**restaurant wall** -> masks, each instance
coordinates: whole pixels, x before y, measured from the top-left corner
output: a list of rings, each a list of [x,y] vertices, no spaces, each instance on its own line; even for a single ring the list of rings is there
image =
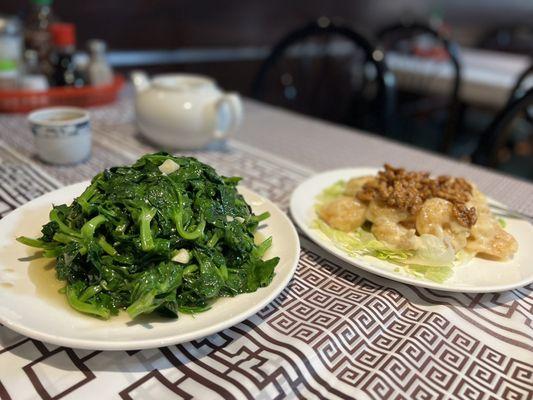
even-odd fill
[[[173,48],[185,46],[270,45],[288,30],[320,15],[339,16],[369,30],[401,18],[425,18],[431,15],[444,17],[449,24],[459,29],[469,28],[480,32],[493,26],[516,24],[531,24],[533,17],[533,1],[529,0],[442,0],[438,1],[418,0],[271,0],[199,0],[195,1],[171,0],[101,0],[89,1],[55,0],[54,8],[62,19],[76,23],[81,41],[94,37],[99,37],[108,41],[113,48],[129,49],[152,48]],[[22,14],[27,10],[29,0],[0,0],[0,13]]]
[[[152,71],[195,71],[209,74],[219,79],[224,87],[247,93],[256,70],[268,48],[288,31],[322,15],[340,17],[355,24],[360,30],[369,33],[390,22],[405,18],[422,19],[432,16],[445,19],[456,38],[467,44],[474,43],[486,31],[492,27],[513,24],[526,24],[533,20],[533,0],[450,0],[446,1],[406,0],[375,0],[371,1],[347,0],[227,0],[223,1],[207,0],[190,1],[176,0],[99,0],[89,1],[55,0],[54,9],[62,20],[76,23],[81,48],[89,38],[101,38],[108,42],[113,62],[117,67],[127,70],[139,66]],[[29,5],[29,0],[0,0],[0,13],[24,15]],[[235,59],[232,49],[251,49],[254,56]],[[172,50],[193,49],[193,57],[181,53],[153,52],[161,49]],[[229,50],[212,58],[213,50],[221,48]]]
[[[259,1],[227,0],[223,1],[207,0],[190,1],[162,0],[104,0],[87,1],[55,0],[54,8],[62,19],[77,23],[79,36],[82,41],[92,37],[99,37],[108,41],[113,48],[130,49],[153,49],[198,46],[258,45],[273,43],[284,32],[321,15],[341,15],[349,19],[355,18],[359,5],[359,1],[331,0],[297,0],[293,1],[279,0]],[[22,9],[26,9],[30,0],[0,0],[0,13],[15,13]]]

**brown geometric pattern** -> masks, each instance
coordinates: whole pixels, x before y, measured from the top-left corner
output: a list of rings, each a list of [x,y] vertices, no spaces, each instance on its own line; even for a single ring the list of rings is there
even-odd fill
[[[347,398],[419,399],[533,399],[532,285],[504,293],[479,295],[445,293],[407,286],[357,270],[336,260],[302,237],[302,253],[296,274],[286,289],[271,303],[251,318],[235,326],[200,340],[166,348],[124,352],[104,352],[62,348],[26,338],[0,325],[0,399],[61,399],[111,398],[134,399],[190,398],[221,399]],[[153,148],[138,137],[131,121],[131,104],[122,100],[115,106],[94,111],[94,155],[88,163],[68,168],[58,168],[36,162],[32,157],[31,139],[21,117],[0,117],[0,216],[31,199],[57,187],[89,178],[97,171],[113,165],[130,162]],[[239,175],[245,178],[244,184],[268,197],[286,210],[292,190],[310,171],[236,142],[218,150],[189,153],[209,163],[226,175]]]
[[[39,169],[32,165],[21,156],[10,150],[0,144],[0,218],[20,205],[34,198],[42,195],[61,186],[59,182],[43,173]]]
[[[85,367],[82,360],[78,357],[72,349],[64,348],[59,348],[51,352],[47,352],[41,357],[23,367],[23,370],[30,380],[35,389],[43,399],[61,398],[94,379],[95,379],[94,373]],[[59,381],[63,385],[56,385]],[[46,363],[41,362],[46,359]]]
[[[424,310],[411,303],[398,291],[390,287],[351,272],[308,251],[303,251],[298,272],[289,289],[273,303],[259,313],[280,334],[298,338],[312,347],[325,366],[342,381],[350,385],[361,388],[372,397],[396,398],[407,393],[413,397],[428,398],[444,398],[452,391],[459,397],[488,398],[488,393],[503,398],[505,393],[516,393],[521,398],[526,398],[532,389],[533,369],[531,365],[509,357],[486,346],[478,339],[437,313]],[[510,372],[515,377],[514,381],[507,378]]]

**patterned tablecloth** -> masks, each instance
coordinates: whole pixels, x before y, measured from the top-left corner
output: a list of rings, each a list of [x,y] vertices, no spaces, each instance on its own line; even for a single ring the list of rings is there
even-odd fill
[[[26,338],[0,325],[0,399],[48,399],[129,398],[148,399],[183,398],[217,399],[323,398],[442,399],[531,399],[533,395],[533,372],[532,329],[533,285],[500,294],[451,294],[404,285],[349,267],[302,238],[301,256],[296,275],[278,298],[251,318],[231,328],[203,339],[180,345],[141,351],[109,352],[81,350],[59,347]],[[444,169],[470,177],[491,194],[519,209],[532,212],[533,185],[442,159],[388,142],[247,102],[247,121],[240,137],[221,150],[192,153],[224,174],[244,176],[246,185],[271,199],[286,210],[290,193],[297,184],[311,174],[311,170],[281,158],[280,154],[317,169],[331,166],[377,164],[384,160],[440,171]],[[125,98],[115,105],[93,110],[94,152],[89,162],[75,167],[52,167],[35,160],[31,135],[22,116],[0,116],[0,214],[4,215],[29,200],[58,187],[86,179],[106,167],[130,162],[154,149],[137,136],[130,100]]]

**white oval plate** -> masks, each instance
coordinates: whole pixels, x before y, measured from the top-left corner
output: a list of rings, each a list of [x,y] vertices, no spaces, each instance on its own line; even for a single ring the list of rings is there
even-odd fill
[[[479,258],[475,258],[463,265],[456,267],[452,276],[443,283],[436,283],[409,274],[394,264],[370,256],[352,257],[339,248],[328,238],[318,230],[311,228],[311,223],[316,217],[314,206],[316,196],[329,186],[340,180],[347,180],[353,177],[377,174],[378,168],[354,168],[334,170],[316,175],[303,182],[296,188],[291,197],[290,210],[294,220],[304,233],[322,248],[354,266],[387,278],[412,285],[446,291],[482,293],[489,292],[498,292],[521,287],[533,282],[533,226],[526,221],[513,219],[506,219],[506,230],[516,238],[519,244],[519,249],[512,260],[504,262],[491,261]]]
[[[273,236],[273,243],[265,258],[280,256],[280,261],[275,270],[275,275],[270,285],[253,293],[239,295],[232,298],[222,298],[215,302],[211,309],[195,316],[180,314],[179,319],[166,319],[155,316],[144,316],[134,322],[124,313],[105,321],[76,312],[68,304],[64,295],[57,292],[64,285],[55,278],[53,263],[50,259],[20,260],[34,255],[36,250],[16,242],[15,238],[21,235],[38,237],[43,224],[48,221],[48,214],[52,204],[68,204],[83,191],[90,182],[82,182],[46,194],[20,207],[0,221],[0,323],[21,334],[53,344],[77,348],[101,350],[130,350],[157,347],[180,343],[204,337],[234,325],[255,314],[274,299],[285,287],[292,277],[298,262],[300,249],[299,238],[293,225],[287,216],[271,202],[243,187],[239,187],[239,191],[257,214],[268,211],[272,214],[258,232],[260,237]]]

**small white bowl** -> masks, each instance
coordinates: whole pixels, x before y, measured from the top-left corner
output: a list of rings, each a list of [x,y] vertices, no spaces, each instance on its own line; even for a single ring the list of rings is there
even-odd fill
[[[33,133],[36,150],[39,157],[44,161],[53,164],[64,165],[75,164],[83,161],[89,158],[91,151],[91,133],[89,112],[83,109],[74,107],[53,107],[38,110],[29,114],[28,119]]]

